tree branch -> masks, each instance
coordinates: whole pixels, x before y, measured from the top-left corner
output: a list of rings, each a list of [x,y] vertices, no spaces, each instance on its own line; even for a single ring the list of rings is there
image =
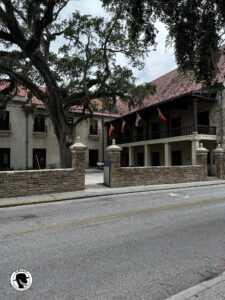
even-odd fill
[[[6,51],[0,51],[0,57],[6,57],[18,59],[22,59],[26,58],[26,55],[24,53],[17,51],[8,52]]]
[[[11,43],[15,43],[16,42],[12,35],[4,31],[0,30],[0,39],[5,40],[3,41],[7,41]]]
[[[46,94],[39,89],[39,87],[34,84],[30,79],[26,77],[16,73],[11,69],[4,65],[5,64],[0,63],[0,66],[1,72],[6,74],[11,78],[21,85],[26,87],[28,89],[39,99],[43,101],[47,100],[46,99]]]
[[[21,30],[18,22],[14,14],[15,9],[11,1],[9,0],[2,0],[2,1],[5,6],[6,11],[5,13],[3,9],[0,10],[2,14],[2,18],[3,22],[6,27],[10,32],[10,34],[12,37],[15,43],[21,47],[23,50],[23,47],[25,43],[25,39],[23,34]]]
[[[46,9],[42,18],[34,21],[34,26],[33,24],[34,30],[33,35],[28,41],[25,48],[27,52],[31,54],[35,49],[39,46],[43,31],[48,25],[52,23],[53,19],[53,14],[54,8],[57,2],[56,0],[50,0],[52,1],[47,1],[46,8]]]

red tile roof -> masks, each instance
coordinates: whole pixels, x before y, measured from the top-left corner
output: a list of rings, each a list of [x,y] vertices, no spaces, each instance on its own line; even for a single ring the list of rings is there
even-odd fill
[[[91,101],[91,103],[97,108],[93,112],[94,115],[97,116],[114,117],[113,118],[120,116],[121,114],[120,112],[116,113],[112,113],[106,110],[104,111],[102,108],[102,103],[100,100],[96,99]],[[24,87],[23,86],[19,86],[17,91],[17,95],[23,97],[27,97],[28,90]],[[34,104],[41,108],[44,108],[44,104],[41,100],[34,96],[32,98],[32,104]],[[82,113],[83,111],[82,106],[74,106],[70,109],[75,113]],[[6,83],[1,83],[0,86],[0,90],[4,89],[8,84]],[[122,107],[123,104],[120,100],[119,102]],[[43,86],[39,88],[43,90],[44,90],[44,87]],[[88,110],[86,113],[87,114],[89,114]]]
[[[192,72],[184,73],[180,72],[177,68],[152,81],[151,82],[156,88],[156,92],[145,100],[142,107],[150,106],[152,105],[159,104],[164,101],[180,96],[184,94],[200,90],[204,87],[202,84],[195,81]],[[219,83],[223,83],[225,80],[224,75],[225,77],[225,55],[222,54],[218,63],[218,74],[215,80]],[[220,48],[223,52],[225,49],[225,44]]]
[[[185,73],[180,72],[177,68],[150,82],[156,87],[156,92],[145,100],[142,106],[134,108],[130,111],[132,112],[144,107],[155,105],[182,95],[188,93],[200,90],[203,88],[202,84],[196,82],[191,72]],[[118,99],[116,107],[117,113],[111,113],[108,111],[103,111],[102,104],[100,100],[96,99],[91,102],[96,106],[97,110],[94,113],[94,115],[114,117],[118,117],[122,114],[126,114],[129,113],[128,105],[119,100]],[[225,69],[225,55],[221,55],[218,65],[218,69],[219,71],[216,80],[220,83],[224,83]],[[32,103],[37,105],[44,108],[43,102],[35,97],[32,98]],[[20,86],[18,95],[23,96],[27,96],[27,90]],[[82,106],[74,106],[73,111],[77,113],[82,113]],[[221,48],[223,52],[225,49],[225,43]],[[5,86],[4,84],[1,84],[1,88]]]

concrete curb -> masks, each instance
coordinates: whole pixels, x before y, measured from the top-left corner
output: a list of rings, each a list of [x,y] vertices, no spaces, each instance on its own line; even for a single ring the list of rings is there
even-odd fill
[[[212,288],[214,288],[216,291],[215,286],[218,284],[224,281],[225,281],[225,272],[221,275],[213,279],[205,281],[199,284],[188,289],[177,294],[166,299],[167,300],[186,300],[191,298],[192,297],[196,296],[196,300],[200,293],[201,293]],[[213,299],[208,298],[204,300],[211,300]]]
[[[37,204],[43,204],[47,203],[65,201],[86,199],[90,198],[114,195],[130,194],[135,193],[147,192],[151,191],[170,190],[197,187],[204,186],[225,184],[225,180],[218,180],[214,181],[194,182],[190,183],[168,184],[161,185],[141,186],[136,187],[116,188],[102,188],[96,189],[96,188],[84,190],[84,191],[61,193],[44,195],[32,196],[27,196],[15,198],[8,198],[0,199],[0,208],[6,208],[10,207],[30,205]]]

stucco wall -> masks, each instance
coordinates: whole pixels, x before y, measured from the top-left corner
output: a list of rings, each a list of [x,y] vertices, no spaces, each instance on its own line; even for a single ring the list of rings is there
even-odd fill
[[[26,114],[22,108],[22,104],[25,100],[21,97],[7,104],[6,110],[10,112],[10,117],[11,131],[7,133],[7,135],[0,133],[0,148],[10,148],[10,168],[14,170],[20,170],[28,168],[33,168],[33,149],[46,149],[46,166],[47,168],[52,166],[59,167],[59,149],[58,144],[51,121],[44,109],[40,109],[38,113],[46,115],[45,122],[47,132],[39,134],[33,132],[34,118],[32,114],[28,114],[28,118],[26,121]],[[107,134],[103,138],[104,124],[104,120],[110,120],[110,117],[94,116],[94,119],[98,121],[98,136],[90,136],[89,133],[90,119],[81,121],[77,127],[74,137],[74,142],[79,135],[82,141],[88,148],[85,153],[85,166],[88,167],[89,157],[89,149],[96,149],[99,153],[99,162],[104,160],[104,153],[103,149],[107,146],[106,141]],[[77,114],[70,114],[73,118],[74,122],[81,116]],[[28,130],[26,130],[26,123],[27,125]],[[26,159],[28,163],[26,166]]]

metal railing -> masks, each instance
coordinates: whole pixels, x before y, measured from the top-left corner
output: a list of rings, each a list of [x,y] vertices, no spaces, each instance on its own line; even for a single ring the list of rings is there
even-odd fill
[[[121,144],[125,143],[129,143],[141,141],[151,140],[167,138],[172,137],[180,136],[184,136],[193,134],[193,126],[187,126],[189,127],[171,128],[168,130],[153,132],[149,134],[143,134],[128,136],[120,136],[116,138],[117,143]],[[216,127],[208,126],[198,125],[197,129],[198,131],[197,133],[199,134],[216,135]]]

